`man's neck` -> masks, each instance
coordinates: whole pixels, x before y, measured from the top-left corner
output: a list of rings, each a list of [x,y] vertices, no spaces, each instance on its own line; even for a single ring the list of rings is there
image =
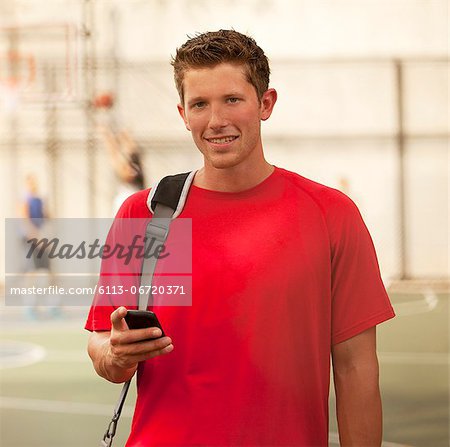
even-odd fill
[[[258,185],[271,175],[274,171],[274,167],[264,160],[264,163],[258,167],[250,171],[240,166],[224,169],[218,169],[210,168],[206,166],[202,168],[196,173],[193,184],[201,188],[215,191],[228,192],[238,192],[246,190]]]

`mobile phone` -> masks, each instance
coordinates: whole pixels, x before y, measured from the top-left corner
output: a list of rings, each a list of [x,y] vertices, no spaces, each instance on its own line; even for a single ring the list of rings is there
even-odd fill
[[[161,337],[157,337],[156,339],[165,336],[164,332],[160,323],[155,313],[151,311],[141,310],[128,310],[125,319],[129,329],[139,329],[151,327],[158,327],[162,333]]]

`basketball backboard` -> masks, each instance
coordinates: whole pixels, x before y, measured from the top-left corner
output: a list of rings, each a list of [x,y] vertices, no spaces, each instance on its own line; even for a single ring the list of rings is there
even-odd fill
[[[4,25],[0,26],[0,93],[4,106],[13,109],[20,103],[29,104],[56,102],[70,102],[80,99],[81,57],[80,32],[76,25],[68,23],[37,23],[39,24]]]

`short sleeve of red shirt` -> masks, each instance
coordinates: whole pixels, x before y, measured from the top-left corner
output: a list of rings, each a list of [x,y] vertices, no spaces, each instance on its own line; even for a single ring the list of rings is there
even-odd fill
[[[356,206],[347,196],[335,190],[331,193],[326,213],[331,242],[332,290],[332,344],[336,344],[346,340],[378,324],[395,316],[381,278],[377,258],[371,237]]]
[[[108,306],[107,298],[103,295],[96,294],[89,312],[85,327],[88,331],[107,331],[111,330],[110,314],[118,307],[112,303]],[[115,220],[119,219],[140,218],[147,218],[151,216],[146,204],[149,191],[148,189],[134,194],[124,201],[117,214]],[[103,270],[104,265],[103,262],[98,285],[107,284],[107,276],[105,276]],[[108,237],[108,243],[113,244],[114,236],[111,231]],[[136,282],[137,287],[140,284]],[[132,308],[131,305],[126,307]]]

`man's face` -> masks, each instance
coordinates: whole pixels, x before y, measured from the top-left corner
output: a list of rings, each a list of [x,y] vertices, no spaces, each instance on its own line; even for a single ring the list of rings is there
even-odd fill
[[[243,66],[229,63],[223,63],[210,68],[190,69],[185,73],[183,85],[184,89],[184,104],[177,107],[185,123],[187,129],[191,131],[195,143],[203,155],[206,169],[211,168],[221,169],[230,168],[244,164],[250,168],[263,159],[260,130],[261,119],[265,120],[269,117],[276,99],[276,92],[272,89],[268,90],[259,102],[254,86],[247,81]]]

